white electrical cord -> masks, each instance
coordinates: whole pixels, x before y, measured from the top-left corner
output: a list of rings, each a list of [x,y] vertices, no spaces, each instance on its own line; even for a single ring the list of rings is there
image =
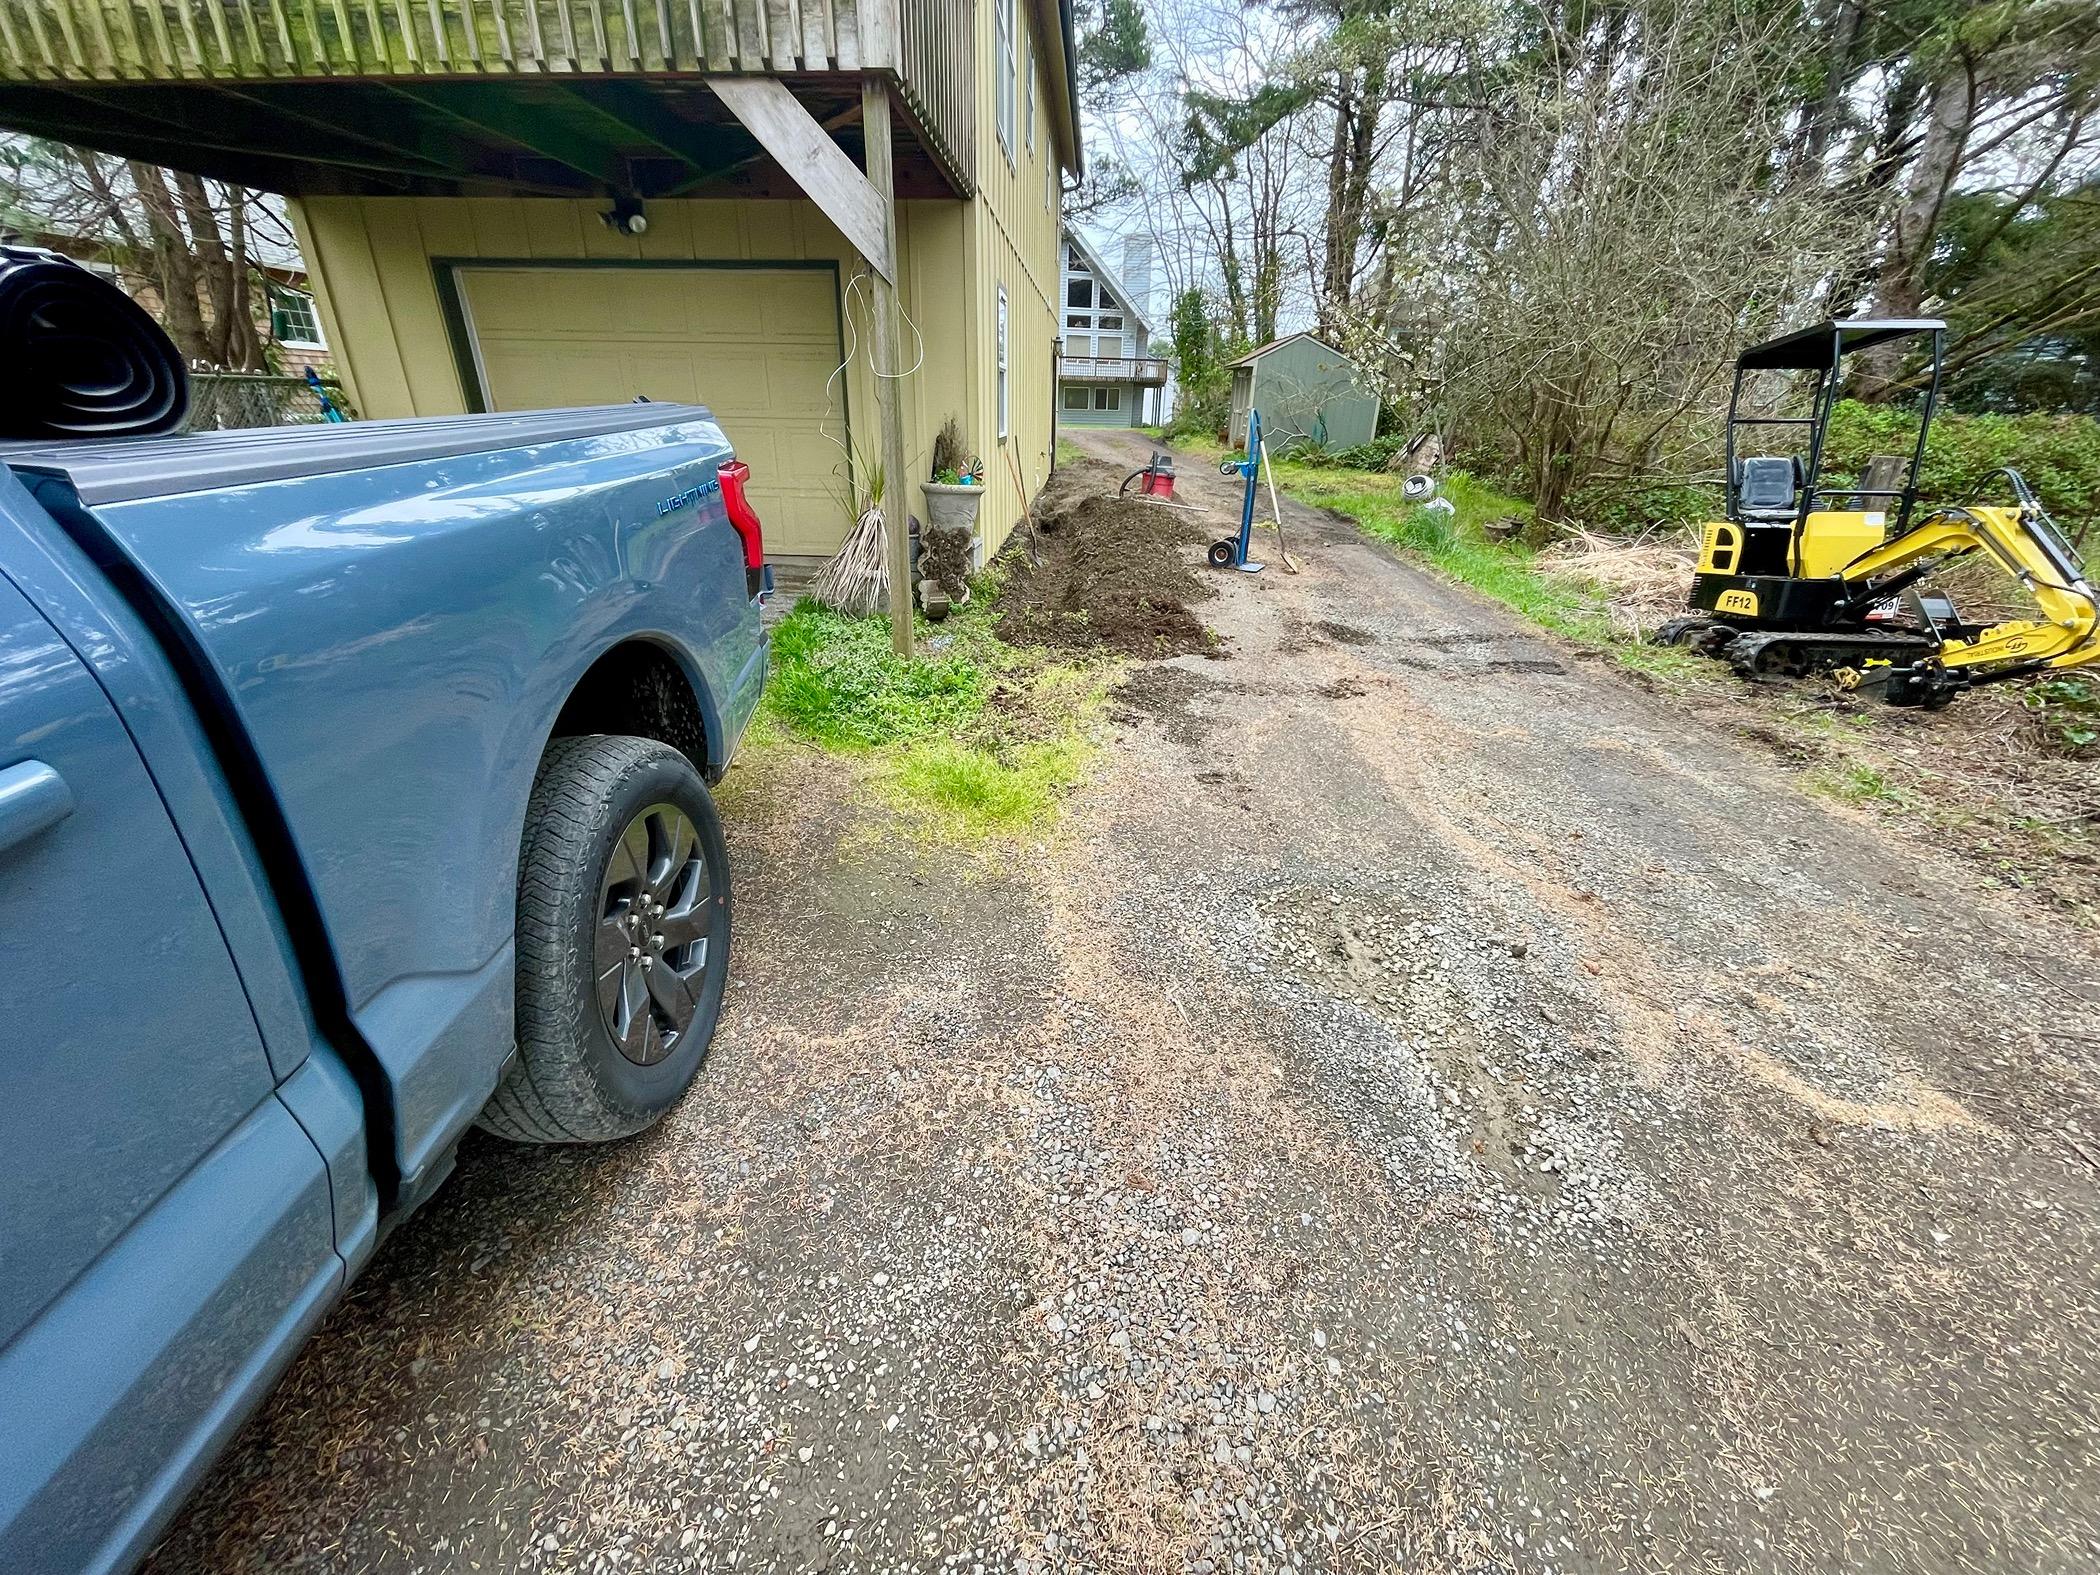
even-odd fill
[[[839,448],[846,459],[850,474],[855,455],[850,443],[850,430],[844,442],[829,431],[829,423],[833,413],[836,382],[849,368],[860,348],[860,335],[855,324],[854,303],[859,295],[863,313],[872,314],[875,305],[864,297],[872,273],[864,264],[849,280],[842,294],[841,315],[847,342],[843,359],[826,379],[826,406],[819,425],[820,434]],[[900,300],[897,304],[898,315],[913,334],[918,353],[912,365],[903,371],[886,371],[874,365],[870,356],[868,370],[877,378],[900,380],[915,373],[923,366],[925,351],[923,337]]]

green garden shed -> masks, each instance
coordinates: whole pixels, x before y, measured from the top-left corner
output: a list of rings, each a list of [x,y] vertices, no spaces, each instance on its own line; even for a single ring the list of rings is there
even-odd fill
[[[1325,449],[1342,449],[1370,442],[1376,431],[1379,402],[1354,360],[1306,332],[1272,340],[1232,364],[1230,442],[1245,445],[1249,409],[1260,411],[1264,433],[1273,447],[1303,441]]]

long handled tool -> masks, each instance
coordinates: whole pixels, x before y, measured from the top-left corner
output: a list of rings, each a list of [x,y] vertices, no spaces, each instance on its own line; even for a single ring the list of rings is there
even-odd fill
[[[1265,438],[1259,439],[1259,455],[1271,503],[1273,522],[1278,536],[1280,560],[1286,571],[1294,575],[1300,572],[1298,566],[1289,554],[1285,540],[1280,508]]]

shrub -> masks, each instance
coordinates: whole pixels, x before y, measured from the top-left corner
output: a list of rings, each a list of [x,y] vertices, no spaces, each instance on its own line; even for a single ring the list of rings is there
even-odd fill
[[[1718,517],[1723,506],[1719,488],[1678,481],[1641,483],[1637,481],[1606,486],[1590,485],[1572,497],[1567,511],[1570,523],[1600,531],[1634,535],[1653,527],[1672,527],[1696,524]]]
[[[1375,438],[1368,443],[1333,451],[1324,456],[1327,463],[1344,467],[1369,471],[1384,471],[1396,455],[1404,454],[1411,440],[1407,436],[1397,433]]]
[[[1919,480],[1921,500],[1931,505],[2012,500],[2008,488],[1992,472],[2007,465],[2019,469],[2072,541],[2084,543],[2100,520],[2100,420],[2081,415],[2012,415],[1937,413]],[[1916,418],[1914,411],[1847,400],[1836,405],[1826,445],[1824,475],[1839,478],[1856,475],[1873,454],[1908,454],[1915,440]]]
[[[2055,751],[2080,758],[2100,747],[2100,682],[2074,674],[2042,678],[2025,689],[2021,697],[2046,745]]]

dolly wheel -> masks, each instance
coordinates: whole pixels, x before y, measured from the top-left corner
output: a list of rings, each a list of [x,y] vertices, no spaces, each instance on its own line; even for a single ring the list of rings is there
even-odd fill
[[[1230,540],[1223,540],[1212,543],[1208,551],[1208,560],[1211,565],[1223,568],[1233,567],[1237,561],[1237,547],[1235,542]]]

